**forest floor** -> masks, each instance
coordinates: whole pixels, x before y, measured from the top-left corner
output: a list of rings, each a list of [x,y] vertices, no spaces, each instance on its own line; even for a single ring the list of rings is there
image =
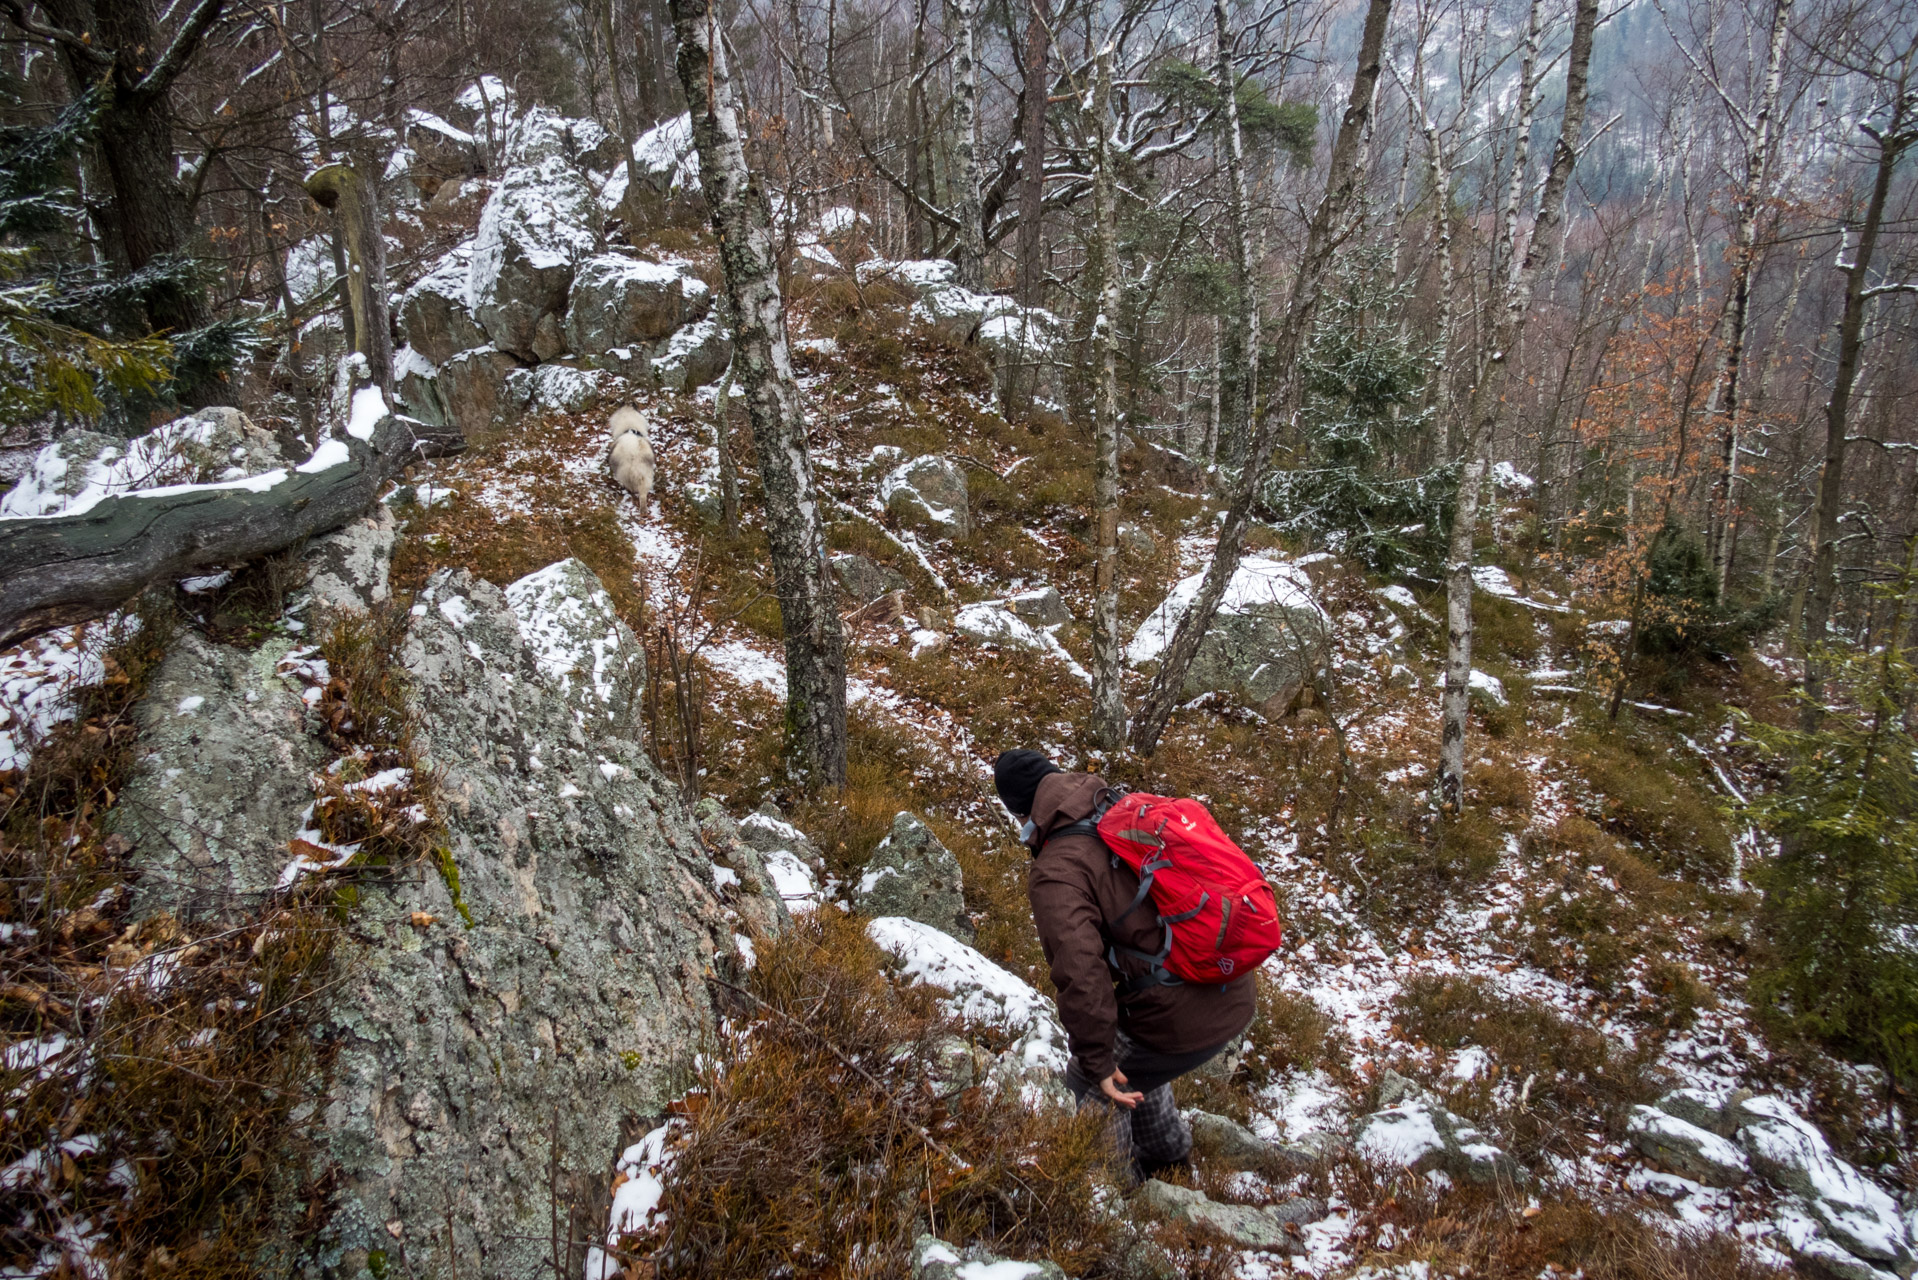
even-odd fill
[[[1435,582],[1383,581],[1267,534],[1256,549],[1306,574],[1334,624],[1335,655],[1320,694],[1276,717],[1213,695],[1182,709],[1152,759],[1103,759],[1078,733],[1088,699],[1090,438],[1047,412],[1013,425],[995,412],[977,356],[907,322],[903,299],[837,282],[802,290],[792,314],[819,484],[830,503],[832,549],[864,555],[907,581],[909,615],[848,624],[851,786],[828,801],[805,798],[781,772],[783,668],[764,540],[751,517],[729,538],[690,501],[691,485],[716,486],[713,389],[647,398],[661,470],[653,508],[644,514],[604,475],[602,417],[585,413],[422,471],[435,502],[411,509],[395,572],[402,588],[453,562],[505,583],[570,551],[596,568],[647,645],[656,678],[669,646],[691,655],[701,719],[691,737],[664,699],[648,725],[661,759],[737,814],[771,801],[823,851],[834,879],[849,884],[901,809],[921,814],[961,861],[980,951],[1042,990],[1050,990],[1024,899],[1024,851],[991,791],[990,760],[1003,747],[1031,746],[1135,788],[1200,797],[1265,869],[1284,900],[1288,943],[1262,976],[1261,1016],[1235,1072],[1180,1081],[1180,1102],[1230,1116],[1275,1141],[1341,1126],[1372,1109],[1388,1068],[1421,1083],[1541,1178],[1509,1194],[1498,1231],[1462,1208],[1478,1192],[1408,1175],[1342,1173],[1293,1268],[1326,1277],[1369,1268],[1470,1273],[1473,1258],[1507,1252],[1542,1210],[1586,1215],[1516,1252],[1536,1276],[1586,1269],[1594,1217],[1639,1223],[1686,1256],[1658,1274],[1758,1269],[1787,1263],[1779,1198],[1761,1187],[1716,1190],[1649,1164],[1626,1137],[1628,1111],[1677,1087],[1776,1094],[1819,1122],[1840,1153],[1897,1187],[1918,1185],[1892,1096],[1879,1074],[1767,1036],[1746,1000],[1756,902],[1741,869],[1763,850],[1730,803],[1761,780],[1741,743],[1740,716],[1780,719],[1790,707],[1785,664],[1761,654],[1645,670],[1615,723],[1573,586],[1549,548],[1528,542],[1530,503],[1522,488],[1502,490],[1478,594],[1477,666],[1502,688],[1474,710],[1466,817],[1441,824],[1428,799],[1437,748],[1443,597]],[[1151,535],[1126,553],[1121,613],[1128,636],[1177,581],[1204,568],[1216,503],[1149,448],[1126,455],[1122,516]],[[965,539],[903,534],[877,497],[883,463],[928,453],[960,459],[969,476],[974,531]],[[954,608],[1052,586],[1079,620],[1057,629],[1063,655],[1010,651],[948,635]],[[1220,1199],[1260,1204],[1279,1194],[1272,1183],[1207,1171],[1203,1153],[1192,1179]],[[1271,1257],[1241,1251],[1225,1269],[1249,1276],[1284,1268]],[[750,467],[750,436],[735,406],[736,456]],[[1700,1264],[1706,1237],[1745,1242]]]

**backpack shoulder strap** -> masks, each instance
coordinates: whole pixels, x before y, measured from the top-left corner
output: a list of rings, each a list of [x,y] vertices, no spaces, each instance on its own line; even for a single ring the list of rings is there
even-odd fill
[[[1041,849],[1053,839],[1063,836],[1077,834],[1097,835],[1099,823],[1118,798],[1118,794],[1112,787],[1104,787],[1095,796],[1095,808],[1090,816],[1058,828],[1048,833],[1041,845]]]

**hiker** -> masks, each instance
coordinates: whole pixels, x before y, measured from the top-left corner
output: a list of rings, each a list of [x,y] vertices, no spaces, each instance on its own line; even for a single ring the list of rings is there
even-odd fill
[[[1191,1130],[1174,1105],[1170,1082],[1207,1062],[1245,1033],[1256,1009],[1255,961],[1236,979],[1219,983],[1179,981],[1151,962],[1170,945],[1169,932],[1141,893],[1141,879],[1087,822],[1113,794],[1096,774],[1064,772],[1035,750],[1008,750],[995,761],[995,788],[1008,811],[1025,823],[1020,838],[1034,851],[1028,874],[1029,897],[1072,1053],[1065,1080],[1080,1107],[1110,1107],[1112,1135],[1138,1181],[1189,1158]]]

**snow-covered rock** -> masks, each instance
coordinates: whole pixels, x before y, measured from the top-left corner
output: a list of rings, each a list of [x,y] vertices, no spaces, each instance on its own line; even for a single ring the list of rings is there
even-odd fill
[[[955,615],[954,628],[957,634],[978,643],[995,645],[1003,648],[1033,652],[1048,652],[1047,636],[1037,628],[1007,609],[992,603],[977,603],[964,606]]]
[[[398,325],[403,342],[437,367],[461,351],[486,345],[486,335],[472,315],[471,270],[473,247],[470,243],[457,247],[441,258],[431,270],[402,295],[398,308]]]
[[[398,525],[390,507],[380,502],[373,511],[309,543],[301,558],[309,576],[306,589],[311,603],[323,610],[364,612],[390,599],[389,568]]]
[[[1057,1264],[1049,1261],[1034,1262],[1007,1260],[976,1245],[960,1249],[929,1234],[921,1234],[915,1243],[910,1262],[910,1280],[1066,1280],[1065,1274]]]
[[[646,676],[644,653],[630,629],[615,613],[610,596],[590,568],[579,560],[570,557],[527,575],[506,587],[504,591],[535,664],[572,709],[575,720],[589,735],[633,724]]]
[[[601,215],[594,192],[572,158],[572,143],[565,119],[544,108],[534,108],[514,124],[507,141],[507,165],[482,214],[471,263],[469,288],[475,316],[498,349],[536,359],[535,338],[542,317],[562,315],[576,266],[599,248]]]
[[[1230,1118],[1195,1109],[1182,1112],[1191,1129],[1196,1143],[1207,1149],[1209,1154],[1237,1167],[1257,1171],[1274,1165],[1293,1171],[1309,1167],[1317,1158],[1313,1153],[1299,1147],[1285,1146],[1264,1140]]]
[[[127,441],[88,431],[72,431],[40,449],[16,484],[0,500],[0,518],[81,514],[109,497],[172,485],[227,482],[261,474],[286,465],[276,440],[235,408],[215,407],[202,409]]]
[[[624,218],[630,227],[642,228],[694,214],[699,192],[699,163],[692,133],[690,113],[683,113],[652,128],[635,141],[632,162],[616,165],[601,194],[602,206]]]
[[[467,177],[479,167],[479,149],[471,132],[457,127],[436,114],[420,109],[407,111],[403,131],[404,146],[414,158],[411,170],[413,177],[439,180]]]
[[[708,796],[695,804],[692,817],[698,827],[704,848],[713,858],[715,879],[722,900],[741,917],[751,936],[770,937],[780,932],[791,921],[791,914],[763,854],[745,840],[739,826],[717,801]]]
[[[522,409],[532,411],[580,412],[598,407],[610,388],[612,377],[597,371],[560,363],[544,363],[529,369],[517,369],[508,373],[505,384],[506,394]]]
[[[1725,1138],[1733,1137],[1736,1129],[1725,1113],[1724,1099],[1699,1088],[1684,1087],[1670,1091],[1659,1098],[1656,1105],[1663,1112]]]
[[[1439,1170],[1454,1178],[1480,1184],[1520,1181],[1524,1173],[1512,1157],[1486,1140],[1483,1134],[1412,1082],[1388,1070],[1378,1091],[1382,1109],[1358,1121],[1352,1142],[1356,1152],[1377,1166],[1405,1168],[1421,1173]]]
[[[719,379],[732,359],[732,342],[730,334],[716,313],[709,312],[704,318],[680,328],[669,337],[651,361],[652,376],[661,386],[689,392]]]
[[[1468,675],[1468,696],[1474,702],[1494,709],[1506,707],[1510,703],[1503,683],[1499,678],[1473,668]]]
[[[962,538],[970,535],[969,492],[964,471],[960,464],[942,456],[928,455],[905,462],[885,475],[879,484],[879,498],[888,511],[904,524]]]
[[[1182,693],[1188,699],[1210,691],[1233,692],[1254,704],[1284,703],[1328,660],[1332,621],[1313,598],[1309,577],[1296,565],[1260,556],[1244,557],[1221,598],[1219,609],[1188,673]],[[1182,618],[1199,595],[1204,575],[1198,573],[1180,581],[1139,626],[1127,649],[1127,662],[1137,667],[1158,660],[1169,645]]]
[[[804,833],[781,817],[777,809],[769,802],[740,820],[738,830],[743,841],[761,855],[766,873],[784,905],[791,914],[802,914],[816,909],[822,900],[819,877],[824,867],[823,858]]]
[[[1118,528],[1118,539],[1121,550],[1130,556],[1140,559],[1148,559],[1156,554],[1158,549],[1157,541],[1150,532],[1141,526],[1128,522],[1122,522]]]
[[[1751,1172],[1748,1160],[1738,1146],[1720,1135],[1657,1108],[1641,1105],[1633,1108],[1627,1127],[1627,1134],[1643,1155],[1678,1174],[1713,1187],[1736,1187],[1745,1182]]]
[[[1073,616],[1055,588],[1049,586],[1016,594],[1005,601],[1006,608],[1023,620],[1035,626],[1048,627],[1072,622]]]
[[[677,266],[657,264],[617,254],[599,254],[580,263],[573,280],[564,328],[572,352],[588,359],[612,349],[659,342],[684,326],[703,319],[711,308],[712,294],[706,283]]]
[[[887,836],[875,847],[853,892],[853,907],[871,917],[907,917],[968,942],[976,932],[964,905],[962,873],[956,858],[939,840],[922,819],[908,812],[898,812]]]
[[[1832,1239],[1853,1255],[1905,1274],[1911,1271],[1914,1259],[1905,1225],[1893,1196],[1835,1154],[1818,1128],[1777,1097],[1754,1097],[1737,1104],[1735,1115],[1742,1120],[1737,1135],[1756,1172],[1801,1197]]]

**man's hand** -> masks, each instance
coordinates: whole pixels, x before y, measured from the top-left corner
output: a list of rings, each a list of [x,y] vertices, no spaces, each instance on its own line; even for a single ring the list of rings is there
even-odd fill
[[[1114,1072],[1100,1081],[1101,1092],[1110,1100],[1128,1109],[1133,1109],[1143,1101],[1144,1093],[1124,1090],[1121,1086],[1128,1084],[1127,1078],[1123,1072],[1115,1068]]]

